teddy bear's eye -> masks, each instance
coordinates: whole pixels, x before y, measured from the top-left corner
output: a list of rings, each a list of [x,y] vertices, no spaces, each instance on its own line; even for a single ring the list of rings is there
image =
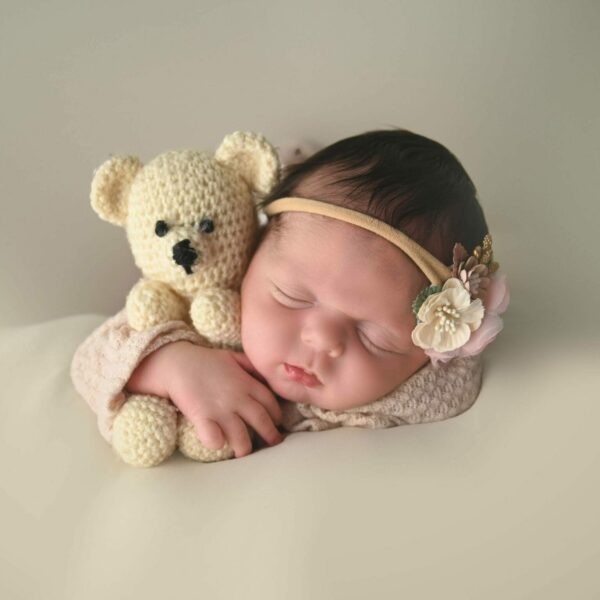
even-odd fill
[[[199,226],[199,230],[204,233],[210,233],[214,231],[214,223],[212,219],[205,218],[200,222]]]
[[[166,222],[162,220],[160,220],[156,222],[155,228],[155,232],[157,236],[162,237],[166,235],[169,229],[169,228]]]

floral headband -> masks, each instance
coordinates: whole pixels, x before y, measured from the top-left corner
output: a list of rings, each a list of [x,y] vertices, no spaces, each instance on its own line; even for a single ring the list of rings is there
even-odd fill
[[[453,265],[448,267],[406,235],[384,222],[357,211],[320,201],[296,197],[289,197],[276,200],[264,207],[264,213],[269,217],[284,212],[292,211],[318,214],[350,223],[377,234],[398,247],[413,260],[430,281],[430,285],[422,290],[413,301],[412,308],[418,322],[412,333],[412,340],[415,345],[424,349],[435,367],[438,362],[446,362],[456,357],[472,356],[481,353],[486,346],[494,340],[503,327],[503,322],[499,315],[505,311],[510,300],[505,275],[499,272],[499,264],[493,261],[492,240],[489,234],[485,236],[481,246],[477,246],[470,257],[461,243],[455,243],[453,251]]]

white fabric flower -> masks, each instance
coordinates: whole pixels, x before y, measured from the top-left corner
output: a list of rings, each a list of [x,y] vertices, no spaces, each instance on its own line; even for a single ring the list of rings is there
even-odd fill
[[[426,350],[432,348],[437,352],[445,352],[454,350],[464,345],[469,339],[472,332],[477,330],[481,324],[485,312],[482,302],[479,298],[473,301],[460,280],[456,278],[449,278],[444,284],[440,292],[428,296],[419,309],[417,317],[420,322],[412,332],[412,339],[414,344]]]

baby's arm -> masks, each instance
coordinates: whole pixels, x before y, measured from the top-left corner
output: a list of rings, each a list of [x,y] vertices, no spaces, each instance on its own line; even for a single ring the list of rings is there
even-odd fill
[[[104,438],[110,443],[112,438],[112,422],[125,400],[124,387],[137,366],[146,356],[164,345],[175,341],[186,340],[200,345],[204,344],[203,338],[182,321],[172,321],[158,325],[146,331],[137,331],[129,327],[125,308],[94,330],[77,349],[72,360],[70,374],[75,388],[96,414],[100,431]]]
[[[252,443],[245,424],[249,425],[269,444],[279,443],[282,439],[274,423],[281,423],[281,410],[272,392],[244,369],[254,371],[244,354],[198,346],[185,340],[166,345],[148,356],[139,364],[125,387],[129,393],[147,393],[169,398],[192,423],[199,439],[207,448],[218,449],[227,441],[238,458],[252,452]]]
[[[125,308],[100,326],[79,346],[73,358],[71,366],[71,377],[75,388],[97,415],[98,424],[101,434],[109,443],[112,438],[112,422],[126,399],[125,388],[140,363],[157,350],[170,343],[185,340],[198,347],[205,345],[204,339],[182,321],[172,321],[158,325],[146,331],[136,331],[128,326]],[[142,391],[159,395],[166,390],[162,381],[156,381],[156,376],[154,381]]]

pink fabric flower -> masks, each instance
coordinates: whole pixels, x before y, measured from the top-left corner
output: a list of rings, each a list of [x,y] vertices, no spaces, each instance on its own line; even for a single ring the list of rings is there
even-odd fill
[[[432,349],[425,350],[434,367],[440,362],[444,363],[458,356],[463,357],[477,355],[498,336],[503,327],[503,321],[499,315],[504,313],[510,301],[510,297],[505,274],[498,271],[490,277],[490,286],[485,301],[485,312],[484,317],[479,328],[472,333],[468,341],[458,349],[447,352],[437,352]]]

